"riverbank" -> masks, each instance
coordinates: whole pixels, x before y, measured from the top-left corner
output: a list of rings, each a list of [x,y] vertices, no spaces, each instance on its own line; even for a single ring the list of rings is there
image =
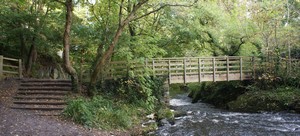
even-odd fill
[[[190,91],[191,91],[189,95],[193,100],[193,102],[201,101],[215,105],[216,107],[228,110],[242,112],[280,112],[282,111],[294,113],[300,113],[300,90],[298,87],[287,85],[283,85],[272,83],[267,83],[267,85],[258,85],[256,81],[233,81],[229,82],[219,82],[213,83],[213,82],[197,84],[191,84],[188,86]]]

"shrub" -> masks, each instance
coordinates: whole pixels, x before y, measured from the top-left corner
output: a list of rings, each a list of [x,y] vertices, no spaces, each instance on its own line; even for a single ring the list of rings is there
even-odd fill
[[[104,88],[101,89],[102,93],[109,94],[113,97],[124,100],[129,103],[135,104],[139,104],[145,108],[151,111],[155,108],[155,105],[160,104],[160,102],[163,97],[163,87],[162,89],[163,83],[163,79],[154,77],[146,76],[138,76],[134,77],[130,77],[117,79],[110,80],[105,82],[104,84]]]
[[[152,112],[161,106],[160,102],[161,102],[163,92],[162,88],[163,84],[163,79],[147,76],[136,76],[124,78],[105,81],[97,95],[90,99],[81,97],[68,101],[68,105],[64,112],[64,115],[78,123],[88,127],[95,127],[105,129],[127,129],[131,127],[136,124],[138,120],[146,116],[146,113]]]

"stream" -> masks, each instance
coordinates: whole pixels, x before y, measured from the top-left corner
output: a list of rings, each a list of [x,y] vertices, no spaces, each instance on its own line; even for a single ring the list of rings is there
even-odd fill
[[[166,124],[158,129],[155,135],[164,136],[228,136],[300,136],[300,114],[284,113],[246,113],[232,112],[215,108],[211,105],[199,102],[192,104],[190,98],[188,98],[186,94],[182,95],[182,94],[170,100],[170,105],[177,111],[187,112],[184,116],[175,118],[175,124]]]

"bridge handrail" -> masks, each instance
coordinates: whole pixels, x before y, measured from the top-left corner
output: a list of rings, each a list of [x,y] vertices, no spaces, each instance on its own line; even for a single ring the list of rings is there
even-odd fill
[[[0,55],[0,78],[1,80],[4,76],[5,75],[18,75],[20,79],[21,77],[22,79],[22,63],[21,59],[17,59],[13,58],[5,57],[2,55]]]

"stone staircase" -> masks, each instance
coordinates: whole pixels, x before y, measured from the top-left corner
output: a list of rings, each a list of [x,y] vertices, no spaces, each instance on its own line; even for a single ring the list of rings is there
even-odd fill
[[[40,115],[49,116],[53,116],[60,115],[65,107],[66,105],[65,98],[66,100],[67,95],[71,93],[71,81],[69,80],[63,80],[43,79],[23,79],[20,84],[20,86],[16,94],[13,98],[13,103],[12,108],[15,109],[31,110],[35,111],[36,114]]]

